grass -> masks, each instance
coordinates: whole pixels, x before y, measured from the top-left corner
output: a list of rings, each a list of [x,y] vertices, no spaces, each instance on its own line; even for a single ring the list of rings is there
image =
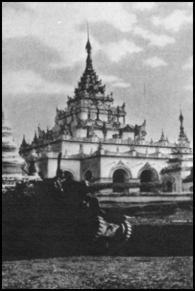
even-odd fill
[[[54,289],[142,289],[192,289],[193,272],[192,265],[192,257],[131,257],[66,257],[41,260],[43,259],[21,261],[3,262],[3,289]]]

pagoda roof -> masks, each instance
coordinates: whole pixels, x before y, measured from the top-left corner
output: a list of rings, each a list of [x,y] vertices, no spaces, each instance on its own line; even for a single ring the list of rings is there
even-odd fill
[[[81,97],[87,98],[92,97],[92,98],[96,97],[101,98],[105,96],[105,85],[102,84],[102,80],[98,77],[93,67],[93,65],[91,55],[92,47],[90,43],[89,38],[86,45],[87,56],[85,69],[75,90],[75,97],[78,98],[83,98]]]

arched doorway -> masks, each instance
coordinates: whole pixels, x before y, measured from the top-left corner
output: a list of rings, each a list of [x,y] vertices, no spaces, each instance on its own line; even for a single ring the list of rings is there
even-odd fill
[[[65,171],[67,170],[63,171],[63,177],[67,180],[74,180],[73,174],[69,171]]]
[[[171,181],[167,181],[166,186],[166,192],[172,192],[173,190],[173,185]]]
[[[154,171],[151,169],[146,169],[148,170],[143,170],[140,176],[140,180],[141,184],[143,182],[153,182],[158,180],[156,175]]]
[[[155,188],[155,182],[158,182],[159,180],[158,174],[157,174],[156,170],[152,168],[148,168],[148,169],[143,170],[139,176],[141,185],[140,188],[141,192],[153,192]]]
[[[130,177],[129,174],[126,170],[122,169],[118,169],[114,171],[113,176],[113,183],[125,183],[129,182]],[[114,186],[113,189],[114,192],[124,192],[124,188],[122,188],[118,186]]]
[[[165,175],[162,179],[163,188],[163,192],[174,192],[175,190],[175,178],[170,175]]]

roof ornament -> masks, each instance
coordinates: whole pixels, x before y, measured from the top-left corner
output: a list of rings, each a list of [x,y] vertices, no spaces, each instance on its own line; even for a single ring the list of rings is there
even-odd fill
[[[165,139],[164,130],[162,128],[162,131],[161,136],[159,141],[161,142],[166,140]]]
[[[189,144],[189,141],[185,132],[184,129],[183,123],[184,119],[183,114],[181,108],[180,109],[180,116],[179,114],[180,128],[179,136],[178,140],[180,144]]]
[[[180,110],[179,120],[180,122],[180,134],[184,134],[184,131],[183,122],[184,119],[181,108]]]
[[[89,58],[91,55],[91,51],[92,49],[89,38],[89,30],[88,21],[87,24],[87,37],[86,50]]]

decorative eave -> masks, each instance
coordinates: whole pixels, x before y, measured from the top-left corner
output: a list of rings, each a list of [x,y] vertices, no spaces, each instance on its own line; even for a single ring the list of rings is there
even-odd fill
[[[164,174],[172,172],[178,172],[182,170],[182,167],[179,165],[175,165],[173,166],[169,166],[165,168],[164,167],[161,171],[161,174]]]

